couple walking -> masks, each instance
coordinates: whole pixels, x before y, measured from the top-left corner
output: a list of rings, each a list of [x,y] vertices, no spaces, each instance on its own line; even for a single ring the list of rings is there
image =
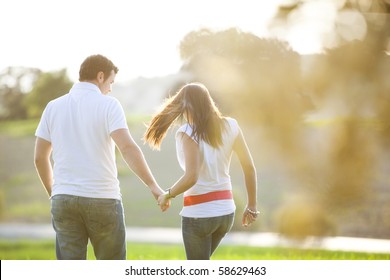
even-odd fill
[[[101,55],[93,55],[86,58],[81,65],[79,73],[79,82],[75,83],[69,93],[49,102],[44,111],[36,131],[36,140],[34,158],[37,172],[51,200],[52,225],[56,233],[56,259],[86,259],[88,242],[90,239],[96,259],[126,259],[126,244],[124,214],[115,158],[115,145],[128,166],[150,190],[162,211],[166,211],[175,197],[183,193],[184,201],[181,213],[182,219],[182,233],[187,259],[209,259],[222,239],[233,224],[235,209],[229,172],[230,159],[233,151],[237,154],[243,170],[247,193],[247,205],[243,213],[242,222],[245,227],[255,221],[258,214],[256,196],[256,171],[249,151],[237,121],[232,118],[224,117],[216,107],[206,87],[199,83],[186,84],[172,97],[167,100],[162,109],[152,119],[143,138],[152,148],[158,149],[169,128],[177,121],[181,121],[182,126],[176,131],[177,158],[184,172],[174,185],[165,191],[158,185],[147,163],[141,150],[130,134],[122,106],[115,98],[108,96],[118,70],[111,60]]]

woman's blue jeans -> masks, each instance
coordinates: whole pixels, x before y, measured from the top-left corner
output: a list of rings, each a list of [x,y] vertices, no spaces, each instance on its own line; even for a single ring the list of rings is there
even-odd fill
[[[88,240],[91,242],[96,259],[113,259],[122,260],[126,259],[126,244],[125,227],[123,206],[121,201],[114,199],[105,199],[91,198],[67,195],[56,195],[51,198],[52,225],[56,233],[56,253],[57,259],[77,259],[81,260],[86,259]]]
[[[209,260],[211,256],[218,246],[223,238],[230,230],[233,224],[234,218],[234,213],[228,215],[208,218],[196,218],[182,217],[182,232],[187,260]]]

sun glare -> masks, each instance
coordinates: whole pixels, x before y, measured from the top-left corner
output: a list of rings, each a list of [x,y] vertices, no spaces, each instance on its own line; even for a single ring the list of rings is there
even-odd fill
[[[67,68],[72,79],[77,79],[80,60],[93,53],[103,53],[119,64],[121,72],[117,80],[126,80],[139,76],[159,76],[174,73],[181,67],[179,52],[180,41],[189,32],[205,28],[217,31],[234,27],[244,32],[249,32],[261,37],[276,37],[289,42],[293,49],[302,54],[322,52],[323,47],[333,47],[338,41],[339,37],[349,40],[362,38],[365,33],[365,21],[356,13],[348,13],[338,16],[338,10],[341,0],[325,1],[306,1],[290,15],[284,25],[270,28],[270,23],[277,13],[280,4],[289,4],[286,0],[270,1],[238,0],[224,1],[190,0],[186,1],[174,0],[159,1],[155,0],[126,1],[114,0],[109,3],[102,0],[69,1],[55,2],[47,0],[5,0],[3,4],[5,11],[0,19],[0,25],[9,27],[3,30],[3,37],[9,39],[3,46],[0,55],[0,69],[12,66],[38,67],[44,71],[49,71]]]

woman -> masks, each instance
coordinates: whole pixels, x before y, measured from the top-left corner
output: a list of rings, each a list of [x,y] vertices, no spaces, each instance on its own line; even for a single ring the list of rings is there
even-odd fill
[[[184,171],[184,175],[170,188],[160,196],[158,201],[161,208],[164,212],[170,205],[170,200],[180,194],[184,193],[184,205],[180,214],[182,218],[182,231],[187,259],[209,259],[223,238],[233,225],[235,206],[232,193],[232,186],[229,174],[229,167],[233,150],[237,154],[244,173],[247,195],[247,205],[242,216],[242,225],[247,226],[256,220],[258,213],[256,196],[257,192],[256,171],[250,152],[247,146],[240,128],[236,120],[222,116],[213,101],[206,87],[199,83],[191,83],[182,87],[174,96],[167,100],[161,111],[154,116],[144,136],[145,141],[152,147],[158,149],[168,130],[176,120],[184,120],[184,124],[176,131],[176,145],[178,160],[180,165]]]

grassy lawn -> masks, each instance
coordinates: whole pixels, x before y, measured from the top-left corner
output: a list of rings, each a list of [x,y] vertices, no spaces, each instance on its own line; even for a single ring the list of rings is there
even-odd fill
[[[4,121],[0,122],[0,133],[6,135],[14,137],[22,137],[34,135],[36,129],[39,121],[39,119],[31,119],[27,120],[9,121]]]
[[[242,246],[233,246],[223,245],[218,248],[212,259],[215,260],[390,260],[390,254],[363,253],[335,251],[294,249],[284,248],[262,248]],[[0,243],[0,260],[55,260],[55,245],[53,241],[9,241],[2,240]],[[172,245],[132,243],[127,243],[127,259],[132,260],[185,260],[185,253],[182,245]],[[89,246],[88,255],[88,260],[94,260],[92,249]]]

